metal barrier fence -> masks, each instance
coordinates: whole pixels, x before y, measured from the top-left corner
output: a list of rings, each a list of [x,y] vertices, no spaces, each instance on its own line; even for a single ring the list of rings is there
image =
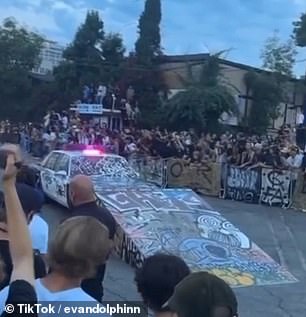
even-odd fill
[[[306,207],[306,178],[300,174],[297,182],[293,177],[292,172],[287,170],[278,170],[266,168],[249,169],[223,164],[211,163],[207,163],[198,167],[187,165],[185,161],[178,159],[170,159],[146,158],[145,157],[130,160],[131,165],[135,168],[144,180],[152,182],[162,187],[187,187],[205,195],[257,204],[264,203],[262,204],[275,205],[287,208],[293,205],[299,208]]]
[[[139,157],[135,158],[128,159],[130,164],[139,174],[143,180],[153,183],[163,188],[167,186],[167,160],[161,159],[154,157]]]
[[[8,143],[19,144],[19,134],[11,133],[0,133],[0,143]]]

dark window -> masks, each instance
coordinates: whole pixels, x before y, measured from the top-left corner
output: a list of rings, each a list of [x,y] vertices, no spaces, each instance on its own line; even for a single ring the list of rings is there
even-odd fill
[[[48,169],[53,170],[55,169],[55,166],[56,162],[60,155],[59,153],[51,153],[49,157],[47,159],[43,166],[44,167]]]
[[[62,171],[66,171],[64,172],[68,173],[69,161],[69,156],[68,156],[65,154],[61,154],[57,160],[55,167],[55,171],[57,172]]]

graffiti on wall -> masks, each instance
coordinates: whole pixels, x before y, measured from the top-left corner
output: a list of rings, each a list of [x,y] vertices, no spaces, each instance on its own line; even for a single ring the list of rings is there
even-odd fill
[[[260,185],[261,177],[260,173],[256,170],[252,170],[244,169],[232,166],[228,166],[226,181],[226,188],[225,192],[226,198],[234,200],[247,202],[252,203],[257,203],[259,199],[260,193]]]
[[[188,200],[184,201],[182,191],[170,190],[155,191],[150,193],[127,190],[122,192],[104,193],[100,197],[115,217],[122,231],[119,252],[123,259],[128,258],[128,262],[137,265],[146,257],[159,252],[175,254],[185,259],[192,270],[215,270],[216,274],[225,279],[233,286],[265,285],[295,282],[296,280],[287,270],[276,263],[260,249],[245,235],[217,212],[206,209],[200,198],[194,194],[193,198],[189,193],[184,196],[189,196]]]
[[[201,164],[201,166],[187,166],[183,160],[169,160],[167,167],[167,182],[169,186],[178,186],[183,187],[185,186],[190,188],[195,189],[205,195],[214,196],[218,196],[220,191],[221,183],[221,165],[213,163],[209,163]]]
[[[267,204],[272,205],[288,206],[290,202],[290,193],[289,195],[291,175],[289,171],[285,171],[266,169],[262,169],[262,174],[261,178],[262,180],[260,201]]]
[[[167,163],[167,182],[169,186],[175,186],[173,187],[180,186],[186,186],[190,183],[189,179],[190,179],[188,172],[188,168],[183,160],[169,160]]]

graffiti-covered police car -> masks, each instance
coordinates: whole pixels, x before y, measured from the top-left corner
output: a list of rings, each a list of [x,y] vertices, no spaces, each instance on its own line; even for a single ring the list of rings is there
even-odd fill
[[[53,151],[45,158],[41,164],[32,167],[38,171],[40,184],[45,195],[51,199],[66,207],[69,207],[69,182],[74,176],[82,174],[90,177],[93,181],[97,198],[101,197],[103,193],[120,189],[146,189],[155,186],[142,182],[134,169],[130,167],[126,159],[120,156],[111,154],[107,154],[100,150],[94,149],[84,149],[86,150]]]

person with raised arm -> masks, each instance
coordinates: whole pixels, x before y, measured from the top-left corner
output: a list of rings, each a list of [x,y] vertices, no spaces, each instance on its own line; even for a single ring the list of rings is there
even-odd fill
[[[5,145],[1,150],[5,151],[9,153],[7,157],[6,166],[3,175],[3,184],[4,200],[6,208],[7,228],[10,243],[9,244],[9,248],[13,266],[13,270],[11,276],[8,295],[6,301],[6,305],[17,303],[26,303],[33,304],[37,302],[37,298],[34,286],[34,263],[31,236],[29,230],[27,220],[18,196],[15,184],[17,172],[21,162],[21,155],[18,147],[14,145]],[[4,311],[1,316],[19,316],[18,311],[10,314]]]

